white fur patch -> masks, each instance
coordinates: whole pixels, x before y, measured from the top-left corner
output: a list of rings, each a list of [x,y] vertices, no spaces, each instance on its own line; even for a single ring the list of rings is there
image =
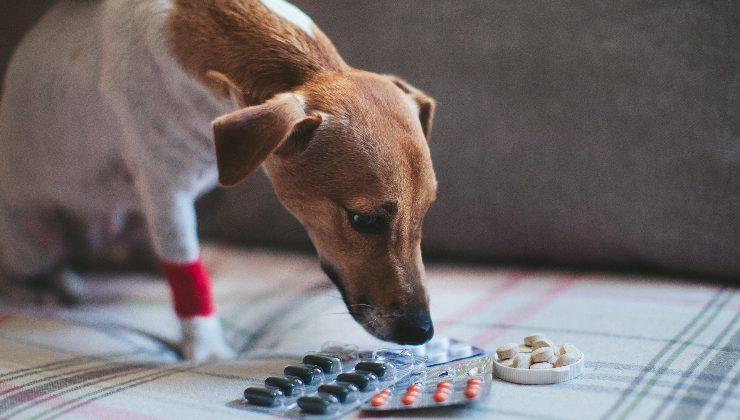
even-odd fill
[[[263,4],[276,14],[299,28],[305,32],[310,36],[313,36],[313,20],[297,7],[284,0],[260,0]]]

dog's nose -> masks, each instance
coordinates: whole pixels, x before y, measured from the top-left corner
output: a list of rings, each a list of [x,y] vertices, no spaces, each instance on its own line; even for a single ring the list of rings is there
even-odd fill
[[[432,321],[428,312],[418,312],[418,313],[411,317],[406,317],[397,321],[394,330],[394,341],[400,344],[409,345],[417,345],[422,344],[430,340],[434,334],[434,329]]]

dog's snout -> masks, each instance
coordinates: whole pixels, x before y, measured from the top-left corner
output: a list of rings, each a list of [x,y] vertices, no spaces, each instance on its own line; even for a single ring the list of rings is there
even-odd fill
[[[434,327],[430,316],[428,310],[417,310],[408,315],[397,320],[394,327],[393,340],[399,344],[414,345],[422,344],[430,340],[434,334]]]

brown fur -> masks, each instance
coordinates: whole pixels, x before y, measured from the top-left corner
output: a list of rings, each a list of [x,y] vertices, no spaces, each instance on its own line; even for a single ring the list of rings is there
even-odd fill
[[[306,78],[318,72],[343,70],[347,67],[331,42],[319,29],[314,27],[313,38],[271,12],[259,0],[176,0],[174,9],[168,17],[167,25],[169,29],[171,49],[185,70],[223,96],[227,93],[206,74],[211,70],[224,74],[239,87],[239,93],[247,104],[258,104],[278,93],[288,91],[305,82]]]
[[[436,184],[428,148],[419,123],[410,112],[398,113],[406,106],[401,92],[385,77],[362,72],[355,72],[342,78],[333,77],[314,83],[305,92],[308,108],[330,115],[328,123],[317,131],[315,140],[299,159],[268,159],[266,166],[280,200],[306,227],[322,261],[332,266],[344,281],[342,285],[350,310],[362,313],[360,305],[369,304],[384,307],[383,315],[358,316],[362,322],[368,322],[373,331],[383,330],[388,317],[403,312],[402,308],[426,305],[427,296],[423,290],[422,280],[425,275],[420,252],[421,224],[429,205],[435,200]],[[381,236],[363,235],[351,229],[347,222],[346,210],[364,213],[393,213],[390,234]]]
[[[219,118],[213,122],[215,146],[220,184],[227,186],[234,185],[241,181],[264,161],[280,145],[280,155],[287,155],[302,150],[307,137],[321,124],[322,119],[320,115],[307,116],[304,111],[304,104],[298,96],[293,94],[281,94],[261,105],[244,108]]]
[[[327,38],[316,27],[313,38],[269,12],[258,0],[179,0],[170,20],[173,50],[184,68],[220,95],[233,94],[242,106],[249,106],[213,122],[221,183],[229,185],[238,182],[263,161],[280,201],[304,225],[328,273],[339,287],[352,315],[370,332],[383,339],[400,341],[399,325],[408,325],[424,314],[428,320],[428,298],[423,285],[424,273],[420,248],[422,220],[430,204],[435,200],[436,182],[427,142],[434,111],[434,101],[403,80],[354,69],[346,65]],[[385,215],[391,223],[384,234],[366,234],[354,230],[348,221],[348,212]]]

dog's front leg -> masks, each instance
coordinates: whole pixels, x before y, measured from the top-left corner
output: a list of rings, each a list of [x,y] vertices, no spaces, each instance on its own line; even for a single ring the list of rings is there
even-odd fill
[[[211,293],[211,287],[207,272],[200,259],[194,204],[195,194],[177,189],[164,183],[140,182],[139,188],[145,215],[153,242],[172,293],[174,308],[180,320],[181,330],[181,353],[186,360],[203,361],[235,358],[235,354],[225,341],[219,319],[216,314]]]

